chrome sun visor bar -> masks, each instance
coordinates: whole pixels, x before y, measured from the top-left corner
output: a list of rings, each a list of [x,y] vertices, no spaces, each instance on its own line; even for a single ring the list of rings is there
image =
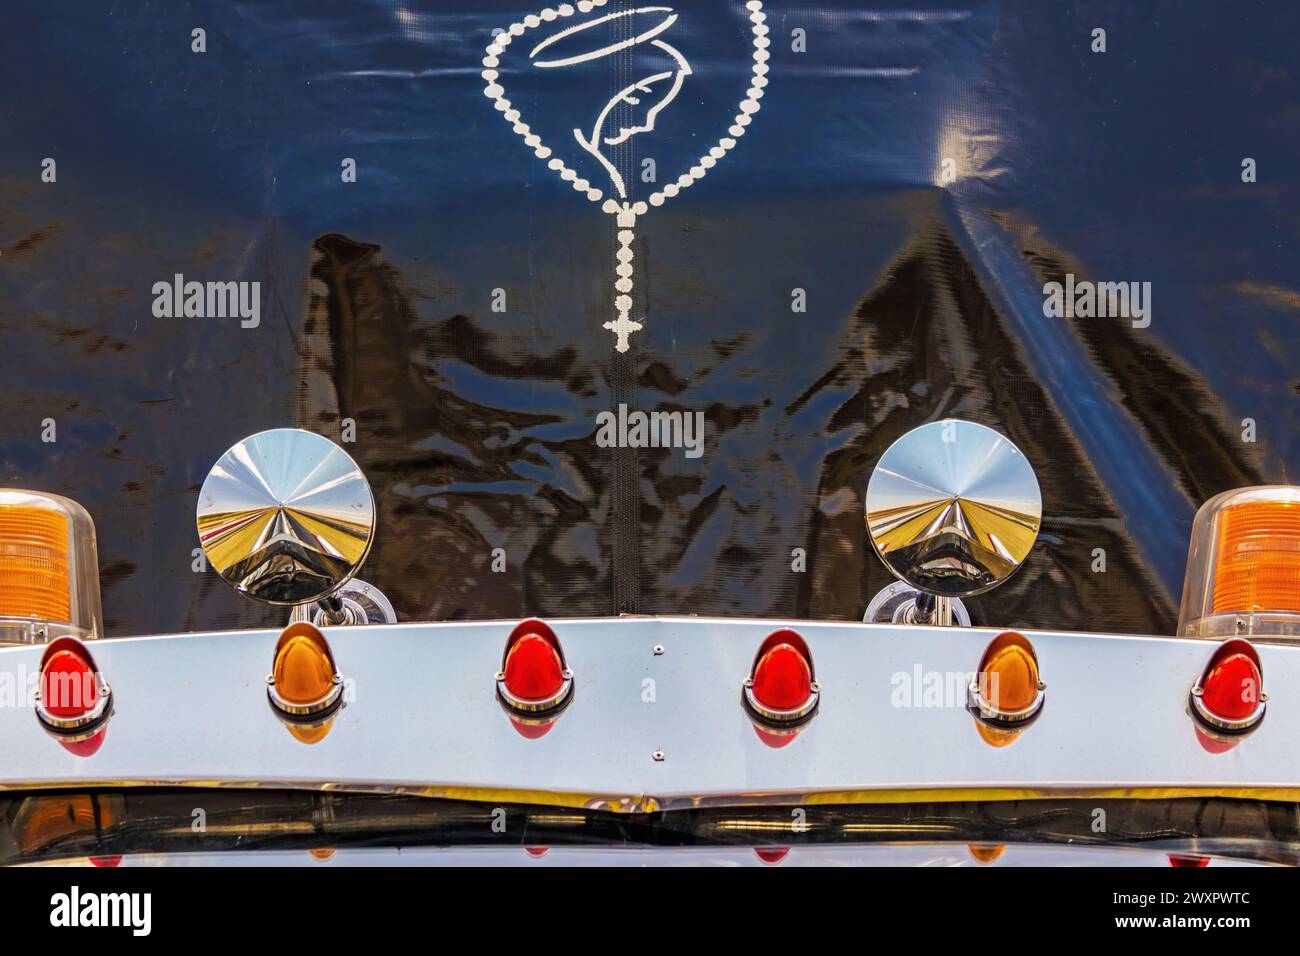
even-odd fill
[[[73,757],[43,730],[24,697],[14,695],[40,670],[41,648],[0,650],[0,686],[11,688],[0,722],[6,753],[0,772],[1,788],[176,784],[373,790],[577,805],[635,808],[829,799],[871,802],[924,793],[992,799],[1087,792],[1149,794],[1287,791],[1300,796],[1300,764],[1293,751],[1300,734],[1300,708],[1286,689],[1300,686],[1300,646],[1260,645],[1257,660],[1271,690],[1267,718],[1225,747],[1206,735],[1189,699],[1210,658],[1205,641],[1151,637],[1023,631],[1049,691],[1030,721],[1003,728],[971,708],[970,687],[994,658],[985,648],[1000,632],[993,629],[665,617],[552,621],[550,627],[563,645],[563,669],[577,678],[563,708],[538,733],[512,719],[497,691],[504,653],[517,621],[328,628],[328,663],[342,678],[342,705],[329,713],[326,731],[297,732],[268,702],[266,676],[278,651],[276,631],[252,631],[121,639],[97,644],[96,665],[112,678],[116,712],[94,753]],[[794,631],[816,665],[817,699],[814,715],[785,736],[764,732],[739,690],[765,640],[778,631]],[[1002,680],[1016,680],[1015,670],[1001,667]]]

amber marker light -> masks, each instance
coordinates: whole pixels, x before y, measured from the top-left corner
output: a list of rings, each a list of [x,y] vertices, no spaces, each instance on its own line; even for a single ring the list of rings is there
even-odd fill
[[[1178,629],[1179,636],[1216,638],[1247,637],[1254,639],[1300,639],[1300,486],[1258,486],[1226,492],[1208,500],[1198,511],[1193,523]]]
[[[313,624],[306,622],[294,622],[284,629],[277,641],[271,674],[267,678],[268,699],[272,709],[295,738],[306,744],[315,744],[325,737],[342,703],[343,679],[338,672],[331,650],[322,632]]]
[[[1026,637],[1016,632],[1006,631],[996,636],[985,650],[976,673],[968,689],[968,706],[977,721],[977,729],[984,740],[992,746],[1005,746],[1015,740],[1022,731],[1040,712],[1045,699],[1046,684],[1041,679],[1036,651]]]
[[[93,640],[101,635],[101,611],[94,525],[88,513],[77,503],[61,496],[29,491],[0,488],[0,645],[44,643],[62,636]]]
[[[515,729],[525,738],[537,739],[549,732],[559,715],[573,699],[574,687],[573,674],[566,662],[561,644],[553,629],[540,619],[527,619],[515,627],[508,637],[503,653],[501,668],[495,676],[497,698],[509,716]]]
[[[781,629],[768,636],[759,647],[749,674],[742,683],[742,703],[760,739],[769,747],[780,748],[790,744],[806,724],[814,717],[820,701],[820,686],[816,681],[811,652],[803,638],[792,629]]]

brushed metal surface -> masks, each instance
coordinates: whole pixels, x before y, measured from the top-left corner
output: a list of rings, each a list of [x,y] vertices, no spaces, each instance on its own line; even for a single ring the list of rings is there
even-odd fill
[[[575,678],[575,701],[544,737],[528,740],[517,732],[494,697],[493,679],[512,621],[330,628],[326,631],[351,698],[322,740],[309,746],[292,737],[267,706],[264,683],[278,631],[247,631],[104,640],[95,647],[97,662],[113,687],[117,705],[100,749],[89,758],[71,755],[39,727],[21,685],[34,682],[40,648],[0,649],[0,787],[106,782],[263,784],[539,791],[572,795],[574,803],[609,797],[634,808],[650,796],[665,807],[700,800],[754,800],[774,795],[908,788],[1300,787],[1300,703],[1300,647],[1260,646],[1270,710],[1262,725],[1226,754],[1203,750],[1187,710],[1188,692],[1212,650],[1209,642],[1163,638],[1030,632],[1049,689],[1042,714],[1012,745],[996,748],[984,743],[964,705],[964,685],[995,630],[689,618],[552,620]],[[792,743],[775,750],[761,742],[740,703],[740,687],[761,639],[783,625],[802,633],[814,656],[823,696],[819,713]],[[927,674],[944,687],[943,706],[924,706]]]

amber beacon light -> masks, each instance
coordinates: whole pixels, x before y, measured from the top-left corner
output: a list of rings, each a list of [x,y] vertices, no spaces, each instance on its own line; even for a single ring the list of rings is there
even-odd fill
[[[0,491],[0,645],[46,643],[61,637],[92,639],[101,636],[101,610],[94,524],[85,509],[70,499],[38,492],[6,489]]]
[[[1261,486],[1228,491],[1207,501],[1197,513],[1193,525],[1179,623],[1178,636],[1207,638],[1250,637],[1258,639],[1300,639],[1300,486]]]

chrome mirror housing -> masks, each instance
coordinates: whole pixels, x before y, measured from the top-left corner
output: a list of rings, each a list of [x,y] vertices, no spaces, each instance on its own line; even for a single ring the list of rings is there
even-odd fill
[[[866,493],[865,518],[869,538],[882,561],[899,580],[873,597],[864,620],[880,623],[970,624],[969,616],[960,598],[988,592],[1012,575],[1028,557],[1041,527],[1041,493],[1034,471],[1019,448],[995,430],[966,420],[950,419],[925,424],[903,435],[885,451],[871,476]]]
[[[329,439],[301,429],[275,429],[254,434],[231,447],[214,464],[200,490],[196,519],[199,539],[208,560],[225,581],[241,593],[269,604],[295,607],[295,617],[317,618],[318,614],[301,608],[318,602],[321,623],[389,623],[395,620],[390,604],[374,588],[352,579],[370,551],[375,527],[375,502],[367,481],[353,459]],[[350,597],[353,590],[363,591],[359,599]]]

